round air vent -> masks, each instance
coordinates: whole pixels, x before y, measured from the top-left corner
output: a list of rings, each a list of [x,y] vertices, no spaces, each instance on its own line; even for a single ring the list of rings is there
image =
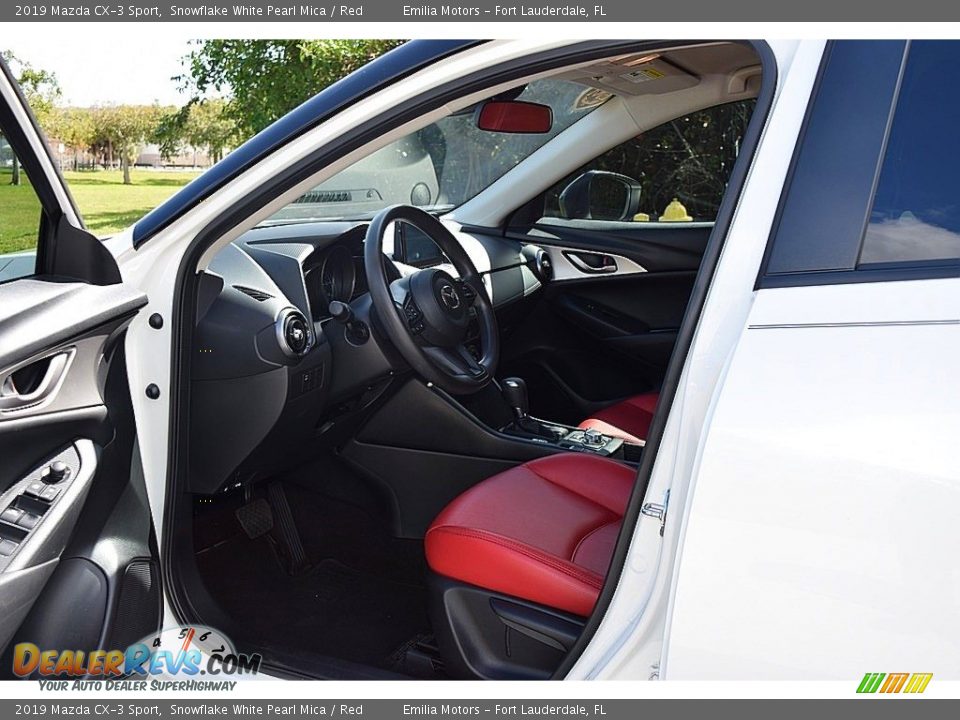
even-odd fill
[[[281,349],[286,355],[293,357],[300,357],[309,350],[312,344],[312,330],[307,319],[300,311],[293,308],[287,308],[281,312],[276,322],[277,334]]]

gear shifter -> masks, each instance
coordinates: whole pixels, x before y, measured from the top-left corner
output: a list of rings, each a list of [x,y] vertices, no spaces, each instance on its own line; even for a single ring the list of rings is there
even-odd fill
[[[505,400],[514,413],[517,420],[521,421],[528,417],[529,407],[526,382],[521,378],[517,377],[508,377],[503,380],[501,386],[502,393]]]

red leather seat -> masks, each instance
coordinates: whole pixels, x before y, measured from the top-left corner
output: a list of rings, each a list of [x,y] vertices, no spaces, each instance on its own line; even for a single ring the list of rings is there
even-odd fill
[[[594,607],[605,577],[635,477],[634,469],[614,461],[591,455],[570,453],[537,459],[489,478],[457,497],[435,520],[424,537],[428,566],[439,575],[582,616],[588,615]]]
[[[659,393],[646,393],[629,398],[604,409],[579,424],[580,429],[595,429],[606,435],[621,438],[626,442],[635,444],[645,440],[654,414],[659,397]]]

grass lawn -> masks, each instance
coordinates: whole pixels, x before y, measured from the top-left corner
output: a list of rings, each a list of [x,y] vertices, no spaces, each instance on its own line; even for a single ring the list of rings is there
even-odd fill
[[[96,171],[66,171],[64,175],[87,226],[92,233],[102,237],[111,235],[129,226],[200,173],[189,171],[170,171],[136,170],[131,171],[133,185],[124,186],[120,170],[100,170]],[[33,248],[36,243],[40,209],[39,204],[26,176],[21,174],[22,186],[10,186],[11,168],[0,168],[0,254]]]

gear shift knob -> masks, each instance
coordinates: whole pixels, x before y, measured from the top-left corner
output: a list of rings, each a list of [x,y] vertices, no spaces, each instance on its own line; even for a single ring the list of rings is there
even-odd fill
[[[503,380],[501,384],[501,388],[504,399],[514,412],[517,418],[520,419],[527,417],[529,408],[528,402],[527,387],[525,382],[522,378],[516,377],[508,377]]]

